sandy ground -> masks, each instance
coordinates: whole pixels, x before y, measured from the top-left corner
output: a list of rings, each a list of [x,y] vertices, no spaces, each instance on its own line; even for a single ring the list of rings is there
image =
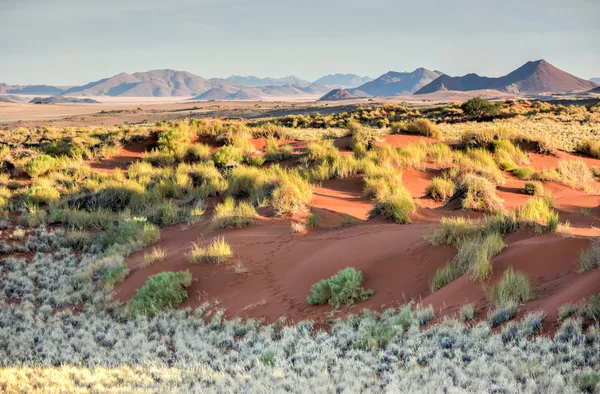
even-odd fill
[[[438,316],[454,314],[467,302],[476,305],[478,318],[485,319],[490,308],[486,293],[501,277],[505,269],[512,267],[528,275],[538,296],[521,307],[520,315],[532,310],[544,310],[548,327],[555,325],[558,308],[568,302],[577,302],[600,291],[600,271],[578,273],[577,260],[579,255],[600,233],[600,194],[578,191],[557,183],[545,182],[545,189],[550,191],[561,221],[570,221],[570,229],[561,228],[557,233],[538,235],[525,231],[506,235],[504,250],[493,259],[494,274],[485,282],[471,282],[467,274],[432,294],[429,290],[429,281],[434,272],[453,258],[457,250],[448,246],[434,247],[423,240],[424,233],[438,226],[441,217],[462,216],[481,218],[483,214],[458,210],[454,204],[443,205],[427,197],[426,189],[440,169],[430,165],[423,170],[403,170],[403,181],[420,207],[410,225],[398,225],[380,218],[370,219],[368,214],[373,205],[362,193],[363,184],[361,176],[326,181],[314,189],[311,210],[321,216],[321,226],[301,234],[291,234],[290,223],[307,215],[302,213],[292,218],[276,218],[270,208],[258,208],[259,217],[255,224],[242,229],[209,230],[212,207],[207,210],[204,220],[194,225],[180,224],[162,230],[160,242],[152,247],[164,248],[168,259],[146,268],[139,267],[146,251],[136,252],[127,260],[132,275],[115,288],[115,298],[124,301],[132,297],[150,275],[163,271],[190,270],[194,279],[185,305],[195,307],[207,301],[217,302],[228,317],[260,318],[272,323],[283,317],[296,322],[306,319],[325,320],[347,313],[357,313],[365,308],[377,310],[406,303],[411,300],[434,307]],[[308,306],[306,299],[312,285],[348,266],[361,270],[364,276],[364,286],[376,291],[370,299],[352,308],[332,314],[330,306]],[[221,235],[233,246],[234,256],[231,262],[217,266],[189,264],[186,255],[194,242],[205,245]],[[529,197],[521,192],[525,182],[506,174],[507,182],[497,190],[507,209],[513,209],[524,204]],[[533,168],[540,169],[555,166],[560,157],[530,154]],[[418,141],[418,137],[393,135],[380,143],[399,146]],[[122,154],[130,161],[150,146],[125,147]],[[589,166],[600,166],[600,160],[585,158]],[[336,144],[343,150],[349,142],[341,138]],[[252,141],[258,149],[265,144],[261,138]],[[351,225],[341,226],[342,218],[352,219]],[[590,210],[592,217],[581,214],[582,207]],[[559,153],[562,158],[575,158],[567,153]]]

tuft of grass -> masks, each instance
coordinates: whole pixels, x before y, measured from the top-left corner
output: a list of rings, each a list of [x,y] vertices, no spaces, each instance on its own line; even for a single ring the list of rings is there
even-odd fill
[[[456,256],[452,262],[461,273],[470,272],[470,276],[472,281],[488,279],[492,272],[492,264],[490,260],[504,248],[504,243],[501,236],[497,233],[491,233],[486,235],[482,235],[466,241],[460,247]]]
[[[582,251],[578,263],[580,272],[583,272],[591,270],[596,269],[600,266],[600,241],[595,241],[588,249]]]
[[[461,204],[462,208],[491,213],[499,212],[503,212],[503,201],[497,195],[495,185],[490,181],[484,177],[472,174],[466,174],[460,181],[460,191],[463,195]]]
[[[445,217],[440,220],[441,228],[432,230],[425,234],[425,239],[435,246],[442,245],[452,245],[458,248],[467,241],[475,237],[481,233],[481,225],[472,219],[461,217]]]
[[[598,295],[591,295],[588,300],[588,304],[586,305],[585,312],[588,318],[592,320],[596,321],[600,320],[600,294],[596,294]]]
[[[144,253],[143,261],[142,262],[141,267],[145,268],[157,262],[164,261],[166,258],[166,254],[163,249],[154,247],[150,253]]]
[[[595,392],[597,387],[600,386],[600,372],[593,372],[580,374],[578,378],[579,382],[579,386],[582,391],[589,393]]]
[[[352,225],[353,223],[354,225],[354,220],[349,216],[348,215],[344,215],[342,219],[340,221],[340,225],[344,227],[347,227]]]
[[[206,247],[201,247],[195,243],[187,256],[191,263],[207,263],[220,264],[225,262],[232,256],[233,252],[229,244],[225,241],[223,237],[215,238],[215,240]]]
[[[306,231],[306,225],[302,223],[292,221],[290,226],[291,228],[291,232],[294,233],[301,233],[305,231]]]
[[[457,266],[451,263],[447,263],[447,264],[440,268],[435,272],[433,276],[430,280],[430,291],[434,292],[445,286],[450,283],[457,279],[461,274]]]
[[[397,333],[396,328],[392,324],[382,323],[368,325],[364,329],[363,337],[359,346],[360,349],[384,349],[393,340]]]
[[[312,188],[306,179],[302,178],[299,173],[294,172],[281,173],[279,184],[272,192],[272,204],[276,214],[280,216],[291,215],[307,209],[312,199]]]
[[[559,320],[564,320],[571,317],[579,317],[583,315],[584,311],[584,309],[582,305],[581,305],[569,303],[568,304],[562,305],[558,310],[558,316]]]
[[[240,228],[245,227],[253,223],[257,215],[255,208],[247,202],[241,202],[236,205],[235,201],[232,197],[228,197],[223,203],[219,204],[215,207],[211,225],[211,229],[233,228],[231,227]]]
[[[191,284],[192,280],[192,276],[189,270],[176,272],[164,272],[150,276],[142,288],[140,288],[129,302],[127,306],[127,311],[134,315],[147,315],[151,317],[163,311],[175,308],[181,304],[188,296],[187,289]]]
[[[544,188],[542,183],[538,181],[530,181],[525,184],[524,190],[523,190],[525,194],[528,194],[534,196],[543,196],[544,194]]]
[[[107,288],[111,288],[120,283],[124,281],[129,274],[129,269],[127,265],[123,263],[110,267],[101,275],[100,279]]]
[[[363,277],[361,272],[351,267],[348,267],[339,271],[334,275],[317,283],[312,286],[311,293],[307,298],[307,302],[311,305],[319,305],[327,303],[337,308],[343,305],[348,306],[352,306],[358,301],[363,301],[369,298],[373,294],[373,290],[366,290],[362,288]]]
[[[523,180],[527,180],[531,178],[531,176],[535,173],[535,169],[531,167],[520,167],[512,170],[512,174],[519,179]]]
[[[25,170],[28,175],[33,178],[36,178],[47,173],[48,172],[55,169],[59,166],[57,159],[51,156],[44,154],[30,160],[27,164]]]
[[[422,119],[418,119],[412,122],[401,122],[393,123],[391,126],[392,133],[400,133],[404,132],[412,134],[417,134],[433,138],[441,138],[441,132],[437,126],[427,119],[423,118]]]
[[[591,218],[595,218],[595,216],[591,210],[586,208],[582,208],[581,207],[580,212],[583,216]]]
[[[553,209],[553,203],[549,195],[545,197],[533,197],[528,200],[525,205],[517,210],[517,215],[519,220],[523,226],[528,226],[533,229],[533,232],[540,233],[545,229],[552,232],[556,231],[559,221],[558,212]]]
[[[488,297],[493,304],[500,307],[512,304],[518,304],[529,301],[534,298],[533,290],[529,279],[523,274],[510,267],[504,271],[504,273],[502,278],[499,283],[488,292]]]
[[[58,202],[60,199],[60,193],[55,187],[48,185],[41,186],[34,186],[31,190],[27,195],[27,200],[32,203],[37,205],[42,204],[49,204]]]
[[[581,153],[588,155],[595,158],[600,158],[600,140],[593,140],[587,139],[582,141],[575,147],[575,151]]]
[[[450,179],[445,177],[434,177],[432,180],[432,184],[428,187],[427,192],[434,200],[443,202],[449,200],[455,193],[455,186],[454,182]]]
[[[426,324],[434,319],[435,317],[433,306],[429,305],[429,306],[424,308],[422,307],[418,308],[415,312],[415,318],[420,325],[422,325]]]
[[[272,162],[275,161],[280,161],[285,160],[291,157],[293,152],[293,147],[290,145],[280,145],[277,140],[273,138],[269,138],[266,143],[264,160]]]
[[[226,145],[221,147],[215,152],[214,157],[214,163],[219,167],[230,167],[238,165],[243,161],[244,157],[242,150],[230,145]]]

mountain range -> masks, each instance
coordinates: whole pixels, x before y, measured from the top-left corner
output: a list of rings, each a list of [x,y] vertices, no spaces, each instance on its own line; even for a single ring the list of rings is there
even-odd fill
[[[469,74],[459,77],[453,77],[444,74],[414,93],[416,94],[425,94],[440,91],[467,91],[491,89],[518,95],[523,94],[560,93],[590,90],[597,86],[595,82],[579,78],[559,69],[542,59],[537,61],[530,61],[505,76],[494,78],[480,76],[476,74]]]
[[[312,83],[294,76],[278,78],[260,78],[252,76],[232,76],[226,79],[216,78],[207,79],[188,72],[166,69],[132,73],[122,73],[80,86],[20,85],[10,85],[0,82],[0,94],[4,95],[3,101],[16,101],[15,97],[21,95],[57,96],[76,97],[86,96],[141,97],[190,97],[194,100],[271,100],[288,98],[305,99],[338,100],[382,96],[404,96],[453,91],[467,92],[484,91],[518,95],[588,91],[600,85],[594,81],[578,78],[553,66],[544,60],[528,62],[505,76],[493,78],[470,74],[459,77],[453,77],[436,70],[432,71],[425,68],[419,68],[411,72],[390,71],[373,80],[354,74],[329,74]],[[64,102],[62,98],[54,101]]]
[[[600,84],[600,77],[596,78],[590,78],[589,80],[598,84]]]

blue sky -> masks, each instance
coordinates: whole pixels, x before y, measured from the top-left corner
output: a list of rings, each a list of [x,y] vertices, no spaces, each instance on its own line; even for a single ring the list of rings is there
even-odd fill
[[[71,0],[0,0],[0,82],[15,84],[81,84],[119,73],[165,68],[184,70],[206,77],[226,77],[233,74],[277,77],[291,74],[311,80],[333,72],[354,73],[376,77],[388,71],[410,71],[419,67],[438,69],[450,75],[461,75],[471,72],[489,76],[501,76],[528,61],[543,58],[556,66],[583,78],[600,77],[600,0],[456,0],[452,1],[354,0],[111,0],[93,1]]]

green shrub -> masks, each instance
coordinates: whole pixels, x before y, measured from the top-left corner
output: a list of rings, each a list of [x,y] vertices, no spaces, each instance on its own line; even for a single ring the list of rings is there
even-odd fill
[[[526,180],[531,178],[531,176],[535,173],[535,169],[531,167],[519,167],[521,168],[516,168],[512,170],[512,174],[516,177],[522,180]]]
[[[559,320],[564,320],[571,317],[575,316],[580,317],[583,313],[583,309],[581,305],[573,304],[568,304],[562,305],[558,310],[558,316]]]
[[[144,218],[138,218],[134,217],[121,220],[116,228],[109,229],[100,239],[101,244],[105,247],[108,247],[115,244],[125,245],[133,242],[141,247],[145,247],[150,245],[159,241],[160,237],[160,230],[156,226],[151,224]]]
[[[192,276],[188,269],[187,271],[171,272],[164,272],[150,276],[142,288],[140,288],[129,302],[127,308],[130,313],[134,315],[139,315],[143,314],[151,317],[163,311],[175,308],[181,304],[187,297],[187,289],[191,284]]]
[[[192,248],[188,254],[188,258],[191,263],[209,263],[220,264],[225,262],[234,254],[229,244],[225,241],[223,237],[215,238],[215,240],[206,247],[201,247],[194,243]]]
[[[329,278],[321,281],[312,286],[311,293],[307,298],[307,302],[311,305],[316,305],[328,303],[338,309],[341,305],[352,306],[358,301],[363,301],[369,298],[373,294],[373,290],[366,290],[361,287],[363,279],[361,272],[351,267],[347,267]]]
[[[525,183],[524,192],[527,194],[534,196],[543,196],[544,194],[544,188],[542,183],[538,181],[533,181]]]
[[[480,97],[475,97],[465,102],[460,106],[466,116],[479,119],[486,117],[491,117],[499,114],[500,110],[500,106],[491,102]]]
[[[503,306],[511,304],[518,304],[529,301],[535,297],[529,279],[523,274],[514,270],[511,266],[504,273],[502,278],[498,284],[489,290],[488,299],[497,306]]]
[[[592,372],[590,373],[583,373],[579,375],[579,386],[581,390],[589,393],[593,393],[600,384],[600,372]]]
[[[430,281],[430,291],[434,292],[445,286],[450,283],[457,279],[461,274],[455,264],[448,263],[437,270],[434,274]]]
[[[496,255],[505,247],[501,236],[495,232],[489,234],[481,235],[465,241],[460,247],[457,254],[452,262],[460,273],[470,272],[471,280],[475,281],[487,279],[492,274],[492,266],[491,259]]]
[[[475,221],[471,219],[463,217],[444,217],[440,220],[441,228],[431,230],[425,234],[425,239],[433,245],[452,245],[458,248],[467,241],[472,239],[480,235],[482,231],[481,225]]]
[[[48,155],[41,155],[29,161],[26,166],[26,172],[30,177],[35,178],[57,168],[58,166],[58,162],[55,158]]]
[[[22,224],[28,227],[36,227],[40,225],[45,221],[47,216],[47,212],[43,209],[41,209],[35,205],[26,205],[27,213],[22,216],[20,220]]]
[[[600,319],[600,294],[596,294],[598,295],[591,295],[589,298],[588,304],[586,306],[585,311],[588,318],[596,321]]]
[[[428,187],[427,192],[434,200],[439,201],[446,201],[450,199],[454,195],[455,191],[455,185],[453,181],[445,177],[434,177],[432,180],[432,184]]]
[[[406,133],[423,135],[424,136],[434,138],[441,138],[441,132],[436,125],[432,123],[427,119],[422,119],[418,119],[412,122],[400,122],[392,123],[391,128],[392,133],[396,134],[404,132]]]
[[[174,128],[170,130],[159,134],[157,144],[159,150],[163,151],[172,152],[181,159],[187,150],[191,142],[187,132],[178,128]]]
[[[239,165],[244,159],[243,152],[239,149],[233,146],[227,145],[221,147],[215,152],[214,156],[214,160],[215,164],[219,167],[227,167]]]
[[[34,186],[31,190],[27,195],[27,200],[34,204],[49,204],[58,202],[60,199],[60,193],[55,187],[51,186]]]
[[[375,206],[369,213],[371,218],[378,216],[382,216],[392,220],[399,224],[408,224],[411,220],[411,216],[416,210],[416,206],[407,190],[397,189],[394,194],[388,196],[382,200],[376,202]]]
[[[306,227],[311,228],[315,228],[320,226],[320,217],[317,213],[313,213],[307,217],[307,222]]]
[[[340,221],[340,225],[344,227],[347,227],[352,225],[353,223],[354,225],[354,220],[349,216],[348,215],[344,215],[342,219]]]
[[[212,229],[218,229],[235,227],[236,228],[243,228],[253,223],[257,215],[255,208],[247,202],[241,202],[236,205],[235,201],[232,197],[228,197],[223,203],[219,204],[215,207],[211,225]]]
[[[111,288],[120,283],[124,281],[129,274],[129,267],[125,264],[122,263],[108,268],[100,278],[100,279],[107,288]]]
[[[248,165],[256,167],[261,167],[265,162],[265,158],[256,156],[257,157],[247,157],[246,159],[246,163],[247,161]]]
[[[393,340],[397,333],[396,329],[393,325],[384,323],[370,324],[364,328],[363,336],[358,348],[363,349],[384,349]]]
[[[91,212],[76,210],[61,208],[52,209],[48,222],[51,224],[61,224],[78,229],[97,230],[105,230],[112,226],[117,220],[118,216],[112,212],[103,210],[91,211]]]

